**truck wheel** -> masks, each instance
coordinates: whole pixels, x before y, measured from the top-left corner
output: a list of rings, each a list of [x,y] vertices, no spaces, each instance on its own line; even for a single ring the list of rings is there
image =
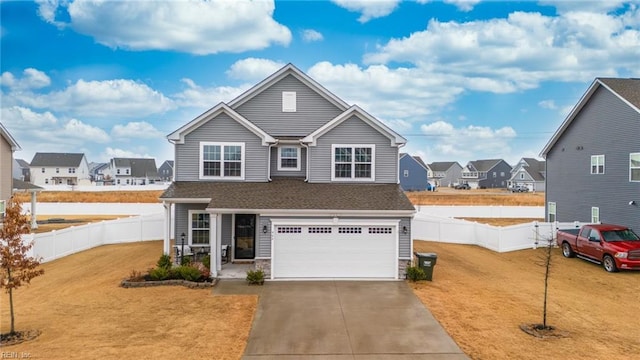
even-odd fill
[[[568,242],[563,242],[562,247],[562,252],[563,256],[567,258],[571,258],[575,256],[575,254]]]
[[[608,272],[617,272],[618,270],[614,259],[609,255],[604,255],[603,261],[603,265],[604,269]]]

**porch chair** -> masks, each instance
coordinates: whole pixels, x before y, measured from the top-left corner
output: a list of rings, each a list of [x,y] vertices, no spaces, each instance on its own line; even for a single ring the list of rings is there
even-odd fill
[[[174,245],[175,253],[175,262],[178,263],[180,262],[182,257],[186,257],[191,258],[195,255],[194,254],[190,246],[186,245],[182,246],[183,245]],[[183,248],[184,250],[184,254],[181,253]]]
[[[228,263],[230,259],[229,258],[230,253],[229,252],[229,245],[221,245],[221,257],[222,263]]]

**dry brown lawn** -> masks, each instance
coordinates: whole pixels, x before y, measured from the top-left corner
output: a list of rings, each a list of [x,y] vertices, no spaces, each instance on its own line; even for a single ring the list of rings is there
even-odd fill
[[[84,225],[90,223],[109,220],[113,220],[119,218],[126,217],[126,215],[63,215],[59,216],[45,215],[37,216],[37,221],[53,219],[55,218],[69,220],[74,222],[62,223],[56,223],[38,224],[38,228],[33,232],[37,233],[41,233],[48,232],[54,230],[58,230],[66,228],[73,226],[77,226]]]
[[[128,276],[132,269],[145,270],[154,265],[162,251],[162,241],[102,246],[42,265],[46,274],[32,280],[31,286],[18,289],[14,294],[16,317],[16,330],[42,330],[41,335],[36,340],[2,348],[2,352],[28,353],[31,359],[121,359],[126,358],[149,359],[239,359],[244,351],[257,302],[257,296],[212,296],[211,289],[190,289],[178,286],[127,289],[119,287],[120,281]],[[4,333],[9,331],[8,295],[3,292],[0,298],[0,332]]]
[[[406,192],[407,196],[414,205],[492,205],[515,206],[544,206],[544,193],[539,192],[533,193],[512,193],[504,189],[484,189],[458,190],[450,188],[438,188],[437,192]]]
[[[639,310],[640,272],[607,273],[600,266],[578,259],[564,259],[557,248],[553,250],[552,267],[549,283],[548,324],[570,333],[568,337],[543,339],[532,337],[519,329],[520,323],[542,323],[544,271],[540,258],[544,250],[525,250],[500,254],[477,246],[414,241],[415,251],[436,252],[438,256],[432,282],[409,283],[417,295],[468,356],[475,359],[640,359],[640,328],[637,321],[637,314]]]
[[[37,194],[37,202],[86,202],[93,203],[97,202],[110,203],[159,203],[159,196],[164,192],[161,190],[148,190],[144,191],[116,191],[94,192],[68,191],[42,191]],[[31,201],[31,195],[27,193],[21,192],[14,195],[19,201],[27,203]]]
[[[468,218],[459,218],[464,220],[495,226],[507,226],[533,222],[537,220],[541,222],[545,220],[541,218]]]

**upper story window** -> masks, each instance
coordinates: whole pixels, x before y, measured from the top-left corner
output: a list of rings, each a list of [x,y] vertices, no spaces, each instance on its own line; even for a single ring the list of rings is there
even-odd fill
[[[74,168],[68,168],[68,173],[72,174],[76,172],[76,169]]]
[[[283,91],[282,94],[282,112],[296,112],[297,110],[296,97],[296,92],[291,92]]]
[[[280,147],[278,151],[278,164],[277,169],[284,171],[300,171],[300,148],[296,147]]]
[[[116,172],[119,176],[120,173],[120,169],[117,169]]]
[[[55,171],[57,173],[59,173],[59,168],[56,168]]]
[[[525,178],[525,174],[524,173],[520,173],[520,179],[524,179]]]
[[[41,168],[41,173],[45,173],[45,168]]]
[[[130,173],[130,169],[126,168],[128,169],[125,169],[125,172],[128,176]]]
[[[403,174],[405,178],[406,177],[409,177],[409,170],[404,170]]]
[[[640,153],[631,153],[630,156],[630,161],[629,165],[630,171],[630,181],[635,182],[640,182]]]
[[[332,147],[332,180],[356,180],[371,181],[375,179],[375,145],[342,145],[334,144]]]
[[[244,180],[244,159],[245,147],[244,143],[208,142],[201,142],[200,153],[200,178],[203,179],[235,179]]]
[[[605,166],[605,156],[603,155],[592,155],[591,158],[591,174],[604,174]]]

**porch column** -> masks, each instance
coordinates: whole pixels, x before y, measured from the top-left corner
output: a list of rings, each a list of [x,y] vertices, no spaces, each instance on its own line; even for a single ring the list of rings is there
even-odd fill
[[[210,213],[210,236],[209,243],[211,244],[210,251],[210,277],[214,278],[218,276],[218,270],[220,267],[221,260],[220,257],[220,239],[218,235],[218,214]]]
[[[171,203],[163,202],[164,210],[165,214],[165,226],[163,246],[163,253],[166,255],[171,255],[170,252],[171,227]]]
[[[216,214],[216,232],[215,239],[216,253],[221,255],[221,240],[222,230],[222,214]],[[222,265],[222,260],[220,256],[218,256],[216,261],[217,267],[217,271],[221,271]],[[231,251],[229,248],[227,251]]]
[[[34,230],[38,228],[36,216],[36,199],[37,195],[36,191],[32,191],[31,194],[31,229]]]

